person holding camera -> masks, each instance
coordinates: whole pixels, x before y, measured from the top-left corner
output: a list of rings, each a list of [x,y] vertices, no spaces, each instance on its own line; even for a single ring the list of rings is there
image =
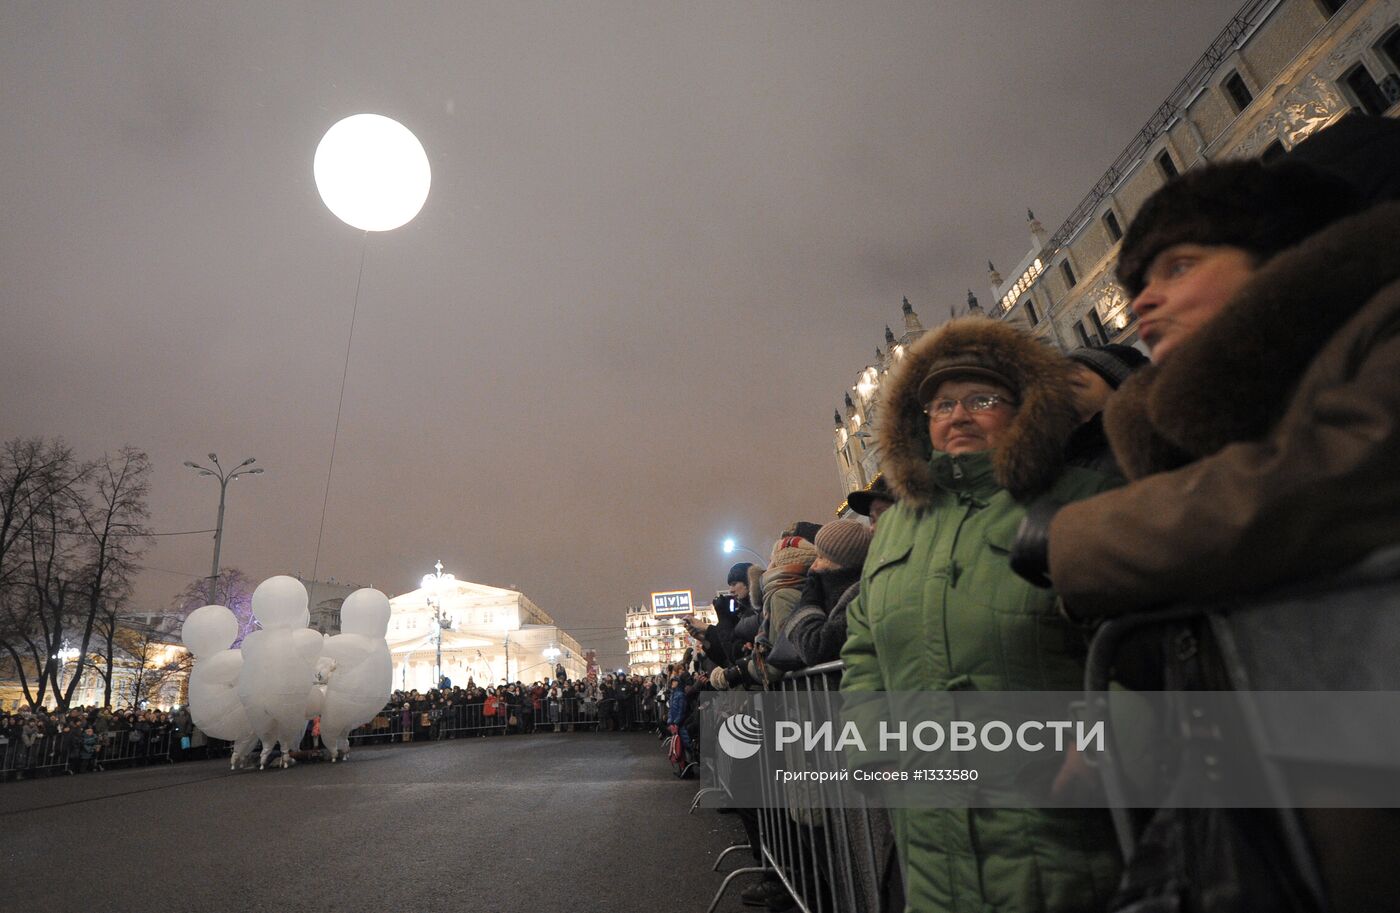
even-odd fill
[[[731,566],[726,580],[731,594],[718,596],[711,603],[718,620],[713,624],[691,617],[683,620],[689,634],[698,641],[707,668],[722,668],[738,661],[745,643],[752,640],[754,634],[745,624],[747,639],[741,639],[739,628],[743,621],[757,618],[757,611],[750,600],[749,571],[753,565],[746,561]]]

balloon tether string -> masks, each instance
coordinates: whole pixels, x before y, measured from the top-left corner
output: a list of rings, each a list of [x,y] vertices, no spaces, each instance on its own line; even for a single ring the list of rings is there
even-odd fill
[[[322,543],[337,442],[340,424],[354,329],[358,309],[369,230],[363,234],[358,274],[343,369],[330,457],[325,485],[324,497],[311,580],[316,580]]]

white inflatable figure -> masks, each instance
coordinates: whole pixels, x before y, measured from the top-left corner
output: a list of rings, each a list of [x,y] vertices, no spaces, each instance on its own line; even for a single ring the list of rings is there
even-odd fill
[[[252,750],[256,737],[236,688],[244,661],[241,650],[229,648],[237,636],[239,627],[236,617],[228,608],[218,605],[206,605],[189,614],[182,626],[182,640],[197,660],[189,676],[189,710],[194,724],[211,737],[234,742],[229,769],[237,769],[242,758]]]
[[[390,616],[390,605],[386,594],[371,588],[363,588],[351,594],[341,606],[341,633],[326,640],[319,668],[326,680],[324,704],[321,715],[321,738],[333,763],[349,755],[349,731],[369,721],[386,705],[392,687],[392,660],[385,637]]]
[[[307,590],[299,580],[288,576],[274,576],[260,583],[252,595],[252,612],[263,627],[245,637],[242,647],[244,665],[237,689],[252,727],[263,743],[259,769],[264,769],[275,744],[280,744],[282,753],[279,763],[284,768],[291,765],[290,753],[298,748],[305,729],[308,694],[313,684],[315,665],[320,653],[322,636],[308,627],[309,617]]]

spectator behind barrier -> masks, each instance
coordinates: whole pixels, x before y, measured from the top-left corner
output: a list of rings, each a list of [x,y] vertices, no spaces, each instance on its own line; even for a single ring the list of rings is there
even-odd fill
[[[846,614],[848,605],[859,592],[861,570],[864,565],[872,534],[871,528],[855,520],[844,519],[825,524],[817,534],[814,544],[819,557],[811,568],[797,608],[780,633],[770,661],[774,666],[789,671],[838,659],[846,636]]]
[[[1103,474],[1062,465],[1065,445],[1078,420],[1069,385],[1070,362],[1010,324],[971,316],[951,321],[912,344],[884,386],[879,433],[883,472],[900,500],[881,517],[862,575],[861,590],[848,609],[842,692],[1053,690],[1077,690],[1082,684],[1084,638],[1071,623],[1057,615],[1055,597],[1015,577],[1005,554],[1029,500],[1048,492],[1064,502],[1090,496],[1111,484]],[[971,808],[892,810],[910,911],[998,910],[1004,913],[1102,910],[1120,869],[1111,821],[1103,810]],[[1022,776],[1048,784],[1082,772],[1083,759],[1050,755],[1025,765]],[[1013,788],[986,771],[978,789]],[[857,764],[899,763],[894,759],[857,757]]]
[[[816,524],[800,522],[774,542],[768,568],[749,567],[750,592],[761,609],[749,654],[725,669],[717,669],[710,675],[710,683],[715,689],[726,690],[751,684],[772,683],[780,676],[780,671],[768,667],[766,659],[777,633],[797,606],[810,567],[817,558],[817,553],[811,541],[795,531],[799,530],[814,536],[819,528]],[[736,625],[736,640],[746,632],[745,625]]]
[[[1107,434],[1131,485],[1057,511],[1046,504],[1018,538],[1014,559],[1028,576],[1042,581],[1045,568],[1073,614],[1091,618],[1180,603],[1214,602],[1336,572],[1400,540],[1400,258],[1400,203],[1367,207],[1343,180],[1296,162],[1249,162],[1219,164],[1187,173],[1150,197],[1125,236],[1118,269],[1155,362],[1126,383],[1107,408]],[[1188,905],[1209,895],[1224,909],[1289,909],[1288,870],[1279,871],[1275,821],[1235,811],[1160,810],[1143,838],[1156,851],[1133,858],[1121,904],[1161,895]],[[1303,811],[1335,910],[1366,909],[1378,898],[1400,894],[1400,880],[1390,859],[1400,838],[1396,817],[1352,810]],[[1181,885],[1175,860],[1201,854],[1211,869]],[[1378,163],[1394,185],[1395,159]],[[1206,833],[1215,852],[1195,852]],[[1346,152],[1347,146],[1322,142],[1317,148]],[[1119,662],[1120,675],[1140,671]]]
[[[1356,197],[1343,182],[1295,162],[1267,165],[1253,161],[1220,164],[1185,174],[1149,198],[1125,235],[1118,268],[1155,363],[1128,380],[1107,406],[1106,428],[1118,462],[1134,484],[1054,513],[1042,504],[1018,542],[1014,559],[1029,577],[1042,580],[1045,568],[1073,613],[1087,617],[1248,592],[1352,564],[1379,546],[1400,540],[1400,434],[1400,344],[1395,323],[1400,315],[1400,257],[1394,256],[1400,207],[1383,205],[1335,224],[1358,208]]]

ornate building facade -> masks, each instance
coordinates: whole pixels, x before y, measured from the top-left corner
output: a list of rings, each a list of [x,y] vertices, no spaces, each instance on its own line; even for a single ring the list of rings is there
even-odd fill
[[[1145,199],[1174,175],[1215,160],[1282,154],[1316,131],[1354,112],[1391,116],[1400,115],[1400,0],[1248,0],[1065,220],[1049,235],[1029,213],[1032,248],[1005,278],[990,264],[991,316],[1016,321],[1047,342],[1063,349],[1136,341],[1136,321],[1123,291],[1112,278],[1119,240]]]
[[[629,606],[626,611],[625,630],[628,670],[633,675],[660,675],[669,665],[683,660],[685,651],[693,642],[678,616],[658,616],[650,606]],[[690,616],[712,623],[716,620],[713,608],[707,604],[696,608]],[[728,595],[726,590],[719,595]]]
[[[907,297],[902,301],[903,331],[897,336],[888,324],[885,328],[885,346],[875,348],[875,360],[859,372],[856,382],[844,396],[843,408],[835,412],[834,444],[842,493],[870,487],[878,472],[878,454],[873,432],[877,418],[880,385],[891,368],[898,363],[907,347],[926,332]],[[837,516],[847,513],[844,500],[837,509]]]
[[[393,660],[393,688],[427,692],[443,676],[456,685],[465,685],[469,680],[481,685],[520,681],[527,683],[555,678],[559,664],[570,679],[582,678],[586,671],[586,654],[577,641],[557,625],[551,617],[520,592],[457,579],[450,574],[444,574],[425,576],[422,587],[390,598],[391,616],[386,637]]]

